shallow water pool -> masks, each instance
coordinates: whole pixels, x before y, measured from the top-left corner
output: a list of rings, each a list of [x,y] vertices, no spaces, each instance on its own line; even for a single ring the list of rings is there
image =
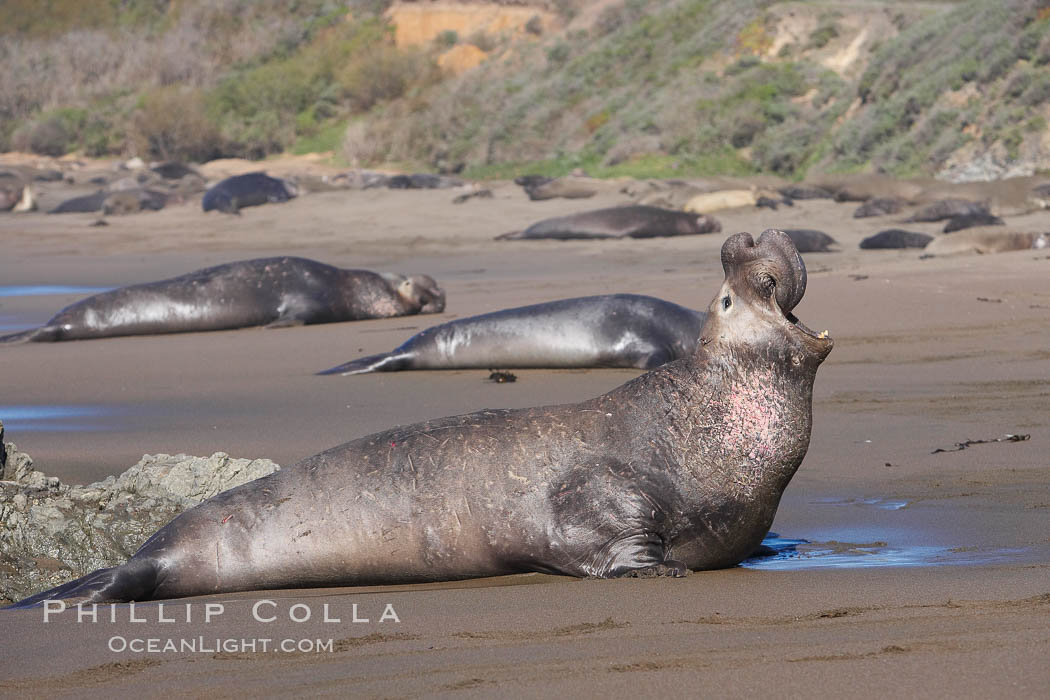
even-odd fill
[[[897,545],[882,541],[855,543],[836,539],[820,542],[783,537],[775,533],[769,533],[762,543],[762,548],[740,564],[746,568],[768,570],[787,570],[827,568],[900,567],[986,564],[1010,560],[1023,553],[1024,549],[998,549],[984,552],[973,548],[915,545]]]
[[[110,429],[112,423],[108,419],[120,412],[110,407],[92,404],[72,405],[19,405],[0,405],[0,418],[8,432],[67,432],[100,431]]]
[[[0,297],[13,297],[72,294],[93,294],[111,290],[114,287],[51,285],[42,284],[40,285],[0,285]]]

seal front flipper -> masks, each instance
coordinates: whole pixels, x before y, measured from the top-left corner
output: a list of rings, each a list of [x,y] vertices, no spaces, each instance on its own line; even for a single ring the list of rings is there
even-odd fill
[[[689,570],[686,564],[680,561],[667,558],[662,538],[657,535],[650,533],[630,538],[623,543],[627,547],[615,555],[615,560],[603,576],[605,578],[615,578],[634,577],[639,578],[670,577],[679,578],[688,575]]]
[[[288,293],[283,296],[277,310],[277,318],[263,327],[268,329],[296,327],[316,322],[324,317],[326,309],[313,298],[301,293]]]
[[[271,329],[284,328],[297,327],[305,325],[305,320],[299,318],[281,317],[263,327],[266,329]]]
[[[685,563],[669,558],[664,538],[652,531],[636,533],[622,537],[602,547],[596,559],[591,561],[592,575],[602,578],[617,578],[630,577],[647,578],[667,576],[672,577],[685,577],[689,571]]]
[[[686,576],[690,573],[688,567],[682,562],[676,560],[668,559],[661,563],[636,569],[631,569],[619,575],[620,578],[638,578],[673,577],[677,578]]]

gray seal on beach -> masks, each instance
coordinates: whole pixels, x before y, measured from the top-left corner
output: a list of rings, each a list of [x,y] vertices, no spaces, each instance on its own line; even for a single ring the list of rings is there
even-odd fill
[[[36,206],[27,178],[21,173],[13,171],[0,170],[0,212],[13,211],[17,212],[34,210]]]
[[[644,205],[629,205],[581,212],[573,215],[542,220],[521,231],[514,231],[497,236],[496,240],[553,239],[559,240],[666,237],[721,232],[721,224],[714,217]]]
[[[778,192],[785,197],[795,200],[818,199],[829,199],[833,197],[833,192],[825,187],[809,184],[794,184],[784,186],[779,188]]]
[[[103,202],[101,207],[104,214],[109,215],[129,214],[144,211],[159,211],[167,205],[169,197],[166,193],[144,188],[133,188],[114,192],[108,195]]]
[[[462,186],[464,182],[458,178],[426,173],[415,173],[413,174],[391,176],[387,181],[387,188],[392,189],[445,189]]]
[[[359,358],[318,374],[358,374],[379,371],[508,367],[533,368],[629,367],[649,369],[694,353],[705,314],[653,297],[628,294],[615,294],[566,299],[513,308],[451,321],[423,330],[390,352]]]
[[[88,213],[101,211],[104,203],[109,194],[103,189],[91,194],[79,196],[65,200],[47,212],[49,214],[78,213]]]
[[[815,252],[830,252],[830,246],[837,245],[837,241],[827,234],[819,230],[803,229],[785,229],[784,231],[791,239],[797,249],[800,253]]]
[[[853,218],[862,218],[895,214],[901,211],[906,202],[900,198],[888,197],[886,198],[873,198],[866,201],[857,208],[853,214]]]
[[[890,249],[925,248],[935,237],[924,233],[908,231],[901,229],[888,229],[863,239],[858,246],[862,249]]]
[[[925,256],[948,256],[970,254],[989,254],[1033,249],[1044,250],[1050,243],[1050,234],[1042,233],[997,230],[995,227],[969,229],[951,235],[939,237],[932,241],[925,247]]]
[[[986,211],[967,214],[956,215],[949,218],[943,229],[943,233],[947,234],[966,229],[987,226],[1005,225],[1004,220]]]
[[[205,212],[213,210],[231,214],[239,214],[241,208],[269,203],[285,202],[297,196],[298,190],[291,182],[270,176],[263,172],[254,172],[228,178],[221,181],[207,190],[202,199],[202,207]]]
[[[521,186],[531,201],[540,201],[557,198],[578,199],[591,197],[608,188],[608,184],[598,179],[585,177],[569,176],[554,178],[549,178],[537,175],[527,175],[515,178],[515,183]]]
[[[921,208],[910,217],[904,220],[906,223],[939,221],[953,218],[957,216],[986,214],[990,213],[988,207],[985,203],[956,198],[948,198],[933,202]]]
[[[811,436],[813,380],[834,344],[826,333],[814,334],[791,313],[806,291],[805,265],[787,235],[769,229],[756,242],[748,232],[730,236],[721,249],[726,278],[712,301],[694,355],[658,367],[599,397],[578,403],[511,410],[488,410],[399,427],[347,442],[275,473],[224,492],[183,513],[153,535],[129,561],[26,598],[12,607],[30,607],[53,599],[88,603],[154,599],[281,588],[441,581],[535,571],[583,577],[668,576],[736,565],[756,549],[772,524],[782,494],[806,454]]]
[[[304,258],[278,257],[239,261],[202,269],[174,278],[120,288],[90,296],[63,309],[40,328],[0,337],[0,342],[47,342],[135,335],[223,330],[253,326],[281,327],[388,317],[444,311],[445,295],[433,279],[425,275],[404,276],[397,274],[340,268]]]

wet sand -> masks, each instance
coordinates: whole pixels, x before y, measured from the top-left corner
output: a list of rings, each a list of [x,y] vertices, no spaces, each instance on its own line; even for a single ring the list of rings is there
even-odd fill
[[[616,292],[651,294],[694,308],[705,308],[723,278],[717,255],[726,234],[769,227],[822,229],[840,241],[840,252],[806,255],[810,287],[796,314],[813,329],[829,329],[837,347],[817,375],[811,450],[784,497],[773,531],[786,541],[806,540],[773,561],[670,581],[582,581],[534,575],[450,585],[238,594],[135,609],[147,623],[128,622],[129,606],[102,610],[96,623],[31,611],[3,614],[0,624],[9,643],[0,689],[70,696],[88,688],[127,694],[165,685],[212,697],[299,692],[322,695],[403,696],[443,693],[714,695],[777,694],[1043,697],[1050,687],[1050,410],[1050,259],[1046,250],[921,260],[918,251],[860,251],[859,239],[898,223],[905,215],[853,220],[854,205],[813,199],[776,211],[749,209],[720,212],[724,233],[675,239],[616,241],[491,241],[492,237],[543,218],[630,201],[618,195],[530,203],[514,185],[501,185],[493,198],[452,205],[453,191],[380,191],[315,193],[286,204],[247,209],[241,218],[202,213],[195,205],[108,219],[109,227],[90,227],[93,215],[0,217],[0,285],[118,286],[173,276],[202,266],[262,255],[297,254],[344,266],[432,274],[449,293],[444,314],[298,328],[113,339],[0,348],[0,412],[10,440],[32,455],[39,470],[82,484],[127,469],[145,452],[268,457],[285,466],[333,445],[392,425],[480,409],[575,401],[601,393],[639,374],[630,370],[516,371],[518,382],[494,385],[481,370],[318,377],[312,373],[361,355],[390,350],[419,329],[453,318],[563,297]],[[0,327],[37,325],[83,293],[0,297]],[[214,639],[334,640],[330,653],[213,651]],[[213,640],[196,653],[110,651],[112,637],[194,639]],[[1000,438],[1008,434],[1030,434],[1027,441],[987,443],[932,455],[966,440]],[[1048,231],[1050,213],[1009,218],[1010,225]],[[301,603],[313,613],[310,623],[288,621],[289,607]],[[220,601],[226,612],[204,625],[205,603]],[[278,614],[273,624],[253,620],[251,606],[264,598],[263,617]],[[389,602],[401,622],[377,622]],[[908,224],[905,229],[934,233],[940,224]],[[340,623],[320,623],[325,602]],[[188,605],[194,622],[161,623],[159,615],[184,621]],[[352,603],[369,623],[350,623]]]

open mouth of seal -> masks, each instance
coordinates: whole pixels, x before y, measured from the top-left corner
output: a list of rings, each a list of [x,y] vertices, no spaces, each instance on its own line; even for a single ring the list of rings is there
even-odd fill
[[[791,312],[786,312],[783,317],[804,337],[808,345],[819,351],[824,352],[830,351],[833,341],[829,334],[829,331],[825,330],[818,333],[814,331],[807,326]]]
[[[819,333],[815,332],[807,326],[799,319],[794,314],[790,312],[784,315],[786,319],[799,330],[806,334],[819,339],[829,338],[829,332],[825,330]]]

